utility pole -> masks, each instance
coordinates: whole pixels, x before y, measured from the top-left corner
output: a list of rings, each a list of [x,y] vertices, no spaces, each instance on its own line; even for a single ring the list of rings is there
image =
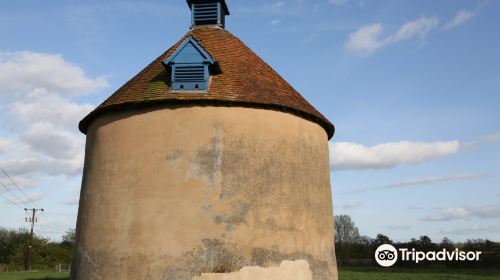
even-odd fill
[[[36,221],[36,212],[38,211],[42,211],[43,213],[44,209],[42,208],[38,208],[40,209],[35,208],[27,209],[29,208],[25,208],[23,209],[27,212],[31,211],[32,212],[31,223],[31,231],[30,236],[25,264],[25,270],[30,271],[31,269],[32,249],[33,238],[35,221]]]

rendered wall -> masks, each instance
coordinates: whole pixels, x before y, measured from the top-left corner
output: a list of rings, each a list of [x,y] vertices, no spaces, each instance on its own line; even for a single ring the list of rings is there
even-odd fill
[[[220,279],[227,273],[236,272],[246,266],[277,267],[285,260],[306,260],[313,280],[337,279],[333,239],[333,218],[329,174],[327,134],[319,125],[290,114],[269,110],[229,107],[189,107],[170,109],[140,110],[102,115],[92,123],[87,134],[86,155],[77,226],[77,246],[71,279],[158,279],[167,280]],[[291,269],[304,270],[303,262],[294,262],[302,265]]]

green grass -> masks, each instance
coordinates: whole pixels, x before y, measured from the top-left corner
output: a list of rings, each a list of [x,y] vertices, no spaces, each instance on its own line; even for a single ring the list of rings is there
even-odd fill
[[[339,271],[339,280],[446,280],[496,280],[500,279],[500,269],[459,269],[437,268],[428,269],[394,268],[360,267],[342,267]],[[0,280],[64,280],[68,279],[68,273],[46,272],[23,272],[21,273],[0,273]]]
[[[21,272],[17,273],[13,272],[15,273],[0,273],[0,280],[53,280],[68,279],[69,275],[67,272],[60,272],[62,273],[54,272]]]
[[[446,279],[455,280],[496,280],[500,279],[500,269],[461,269],[439,268],[426,269],[398,268],[359,267],[344,267],[339,270],[339,280],[442,280]]]

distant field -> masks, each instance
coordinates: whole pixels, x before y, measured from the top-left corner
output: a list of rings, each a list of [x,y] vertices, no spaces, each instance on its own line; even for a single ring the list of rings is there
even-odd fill
[[[54,272],[23,272],[19,273],[0,273],[0,280],[53,280],[68,279],[69,275],[69,274],[64,272],[60,273]]]
[[[442,280],[446,279],[463,280],[500,280],[500,269],[486,269],[482,270],[472,269],[454,269],[444,268],[422,269],[400,268],[388,268],[366,267],[342,267],[339,272],[339,280]]]
[[[339,280],[443,280],[447,279],[460,280],[496,280],[500,279],[500,269],[494,270],[451,269],[411,269],[391,268],[387,269],[371,267],[343,267],[339,273]],[[30,273],[0,273],[0,280],[59,280],[68,279],[68,273],[42,272],[32,272]]]

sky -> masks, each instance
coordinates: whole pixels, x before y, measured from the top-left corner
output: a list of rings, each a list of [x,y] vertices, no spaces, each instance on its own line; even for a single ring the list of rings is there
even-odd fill
[[[373,237],[380,232],[397,241],[405,241],[425,234],[437,242],[446,236],[457,242],[472,238],[487,238],[500,242],[500,28],[500,1],[450,0],[377,1],[357,0],[310,0],[256,1],[228,0],[230,12],[226,28],[244,42],[268,63],[336,126],[336,132],[329,144],[334,213],[351,215],[361,234]],[[183,0],[129,1],[58,0],[52,1],[21,0],[0,2],[0,164],[16,185],[0,170],[0,226],[11,228],[28,227],[24,207],[43,207],[35,231],[39,234],[58,241],[67,229],[75,227],[84,154],[85,137],[76,129],[80,119],[189,31],[190,11]]]

